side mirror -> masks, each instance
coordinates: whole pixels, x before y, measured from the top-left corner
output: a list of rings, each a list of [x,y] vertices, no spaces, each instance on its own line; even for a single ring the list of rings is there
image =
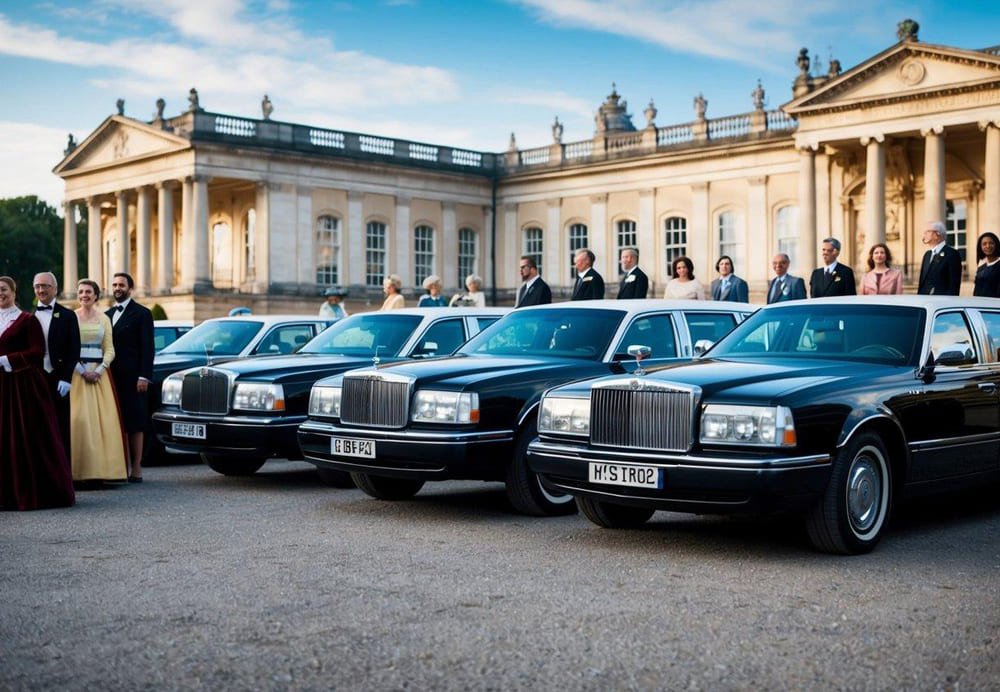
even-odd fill
[[[966,343],[956,343],[945,346],[937,356],[935,360],[937,365],[957,366],[967,364],[975,363],[975,354],[971,346]]]
[[[920,367],[916,374],[917,378],[927,383],[933,382],[935,378],[935,361],[933,353],[929,353],[924,365]]]
[[[714,343],[710,340],[706,339],[699,339],[694,343],[693,353],[695,357],[700,356],[707,351],[712,347]]]
[[[636,369],[633,374],[640,375],[644,375],[645,371],[641,365],[641,360],[647,358],[651,355],[652,351],[651,347],[643,345],[629,345],[627,348],[628,355],[635,358],[636,362]]]

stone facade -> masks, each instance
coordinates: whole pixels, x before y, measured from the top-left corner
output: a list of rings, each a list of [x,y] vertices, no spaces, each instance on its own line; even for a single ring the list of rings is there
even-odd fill
[[[762,302],[773,253],[786,250],[792,257],[792,273],[805,277],[819,261],[818,245],[828,235],[843,240],[842,260],[863,272],[870,244],[886,241],[913,291],[922,253],[920,234],[927,221],[947,220],[954,244],[966,247],[972,264],[978,232],[1000,228],[1000,50],[965,50],[921,43],[911,31],[892,47],[845,72],[836,64],[823,76],[810,75],[808,54],[800,53],[792,100],[776,111],[765,111],[761,87],[751,92],[752,112],[710,119],[704,98],[695,98],[693,122],[657,127],[654,103],[645,108],[643,129],[636,129],[616,89],[596,111],[594,138],[564,144],[560,123],[553,123],[553,144],[526,151],[513,147],[495,154],[203,111],[195,94],[187,113],[146,123],[115,113],[68,153],[54,171],[66,181],[66,205],[87,205],[92,222],[88,239],[88,274],[106,286],[113,271],[127,268],[136,278],[139,298],[164,305],[171,317],[202,319],[242,304],[259,311],[314,311],[324,288],[333,282],[350,288],[349,307],[365,309],[381,303],[381,275],[400,274],[408,294],[418,293],[422,274],[440,274],[447,294],[458,290],[467,271],[483,276],[488,296],[500,304],[513,302],[520,254],[533,253],[557,297],[569,295],[572,248],[584,242],[597,254],[597,269],[614,283],[620,246],[637,246],[654,295],[661,295],[674,256],[684,253],[694,261],[697,278],[709,283],[717,256],[728,253],[751,286],[751,299]],[[73,214],[67,214],[66,257],[76,256]],[[67,262],[63,286],[76,286],[76,267]]]

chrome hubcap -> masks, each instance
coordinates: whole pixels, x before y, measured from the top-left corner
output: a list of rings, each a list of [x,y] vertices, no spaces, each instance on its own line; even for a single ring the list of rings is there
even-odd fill
[[[882,491],[882,478],[878,461],[866,455],[860,455],[854,461],[849,472],[847,490],[847,504],[849,519],[853,528],[856,532],[863,533],[869,530],[879,520]]]

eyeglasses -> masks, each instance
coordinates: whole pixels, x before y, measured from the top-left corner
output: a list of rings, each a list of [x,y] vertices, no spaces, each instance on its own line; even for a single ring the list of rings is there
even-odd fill
[[[45,283],[47,284],[34,284],[34,288],[36,289],[43,288],[54,288],[53,284],[49,284]]]
[[[531,269],[530,268],[530,266],[528,265],[520,265],[518,269],[522,271]]]

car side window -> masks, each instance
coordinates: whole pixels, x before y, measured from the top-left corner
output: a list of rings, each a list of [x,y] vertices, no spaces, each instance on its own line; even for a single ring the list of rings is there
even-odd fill
[[[931,350],[935,359],[939,359],[942,353],[949,351],[962,350],[971,352],[971,359],[966,362],[973,363],[978,362],[975,352],[974,343],[971,331],[963,314],[958,312],[950,312],[935,315],[931,340]]]
[[[500,318],[498,317],[476,317],[478,327],[478,331],[482,331],[495,322]]]
[[[629,358],[627,351],[629,346],[634,345],[649,346],[652,350],[650,358],[666,358],[677,357],[676,341],[670,316],[666,314],[639,317],[633,321],[626,331],[615,353],[615,360]]]
[[[692,344],[696,344],[699,340],[708,340],[714,343],[724,336],[736,326],[736,319],[732,314],[720,313],[685,313],[684,316],[687,323]]]
[[[1000,313],[996,312],[984,312],[980,313],[986,327],[988,347],[993,361],[1000,362]]]
[[[429,327],[413,350],[413,354],[422,356],[449,355],[466,341],[462,319],[449,319],[436,322]]]
[[[311,339],[313,335],[312,325],[287,325],[274,328],[263,338],[255,350],[256,354],[292,354]]]

